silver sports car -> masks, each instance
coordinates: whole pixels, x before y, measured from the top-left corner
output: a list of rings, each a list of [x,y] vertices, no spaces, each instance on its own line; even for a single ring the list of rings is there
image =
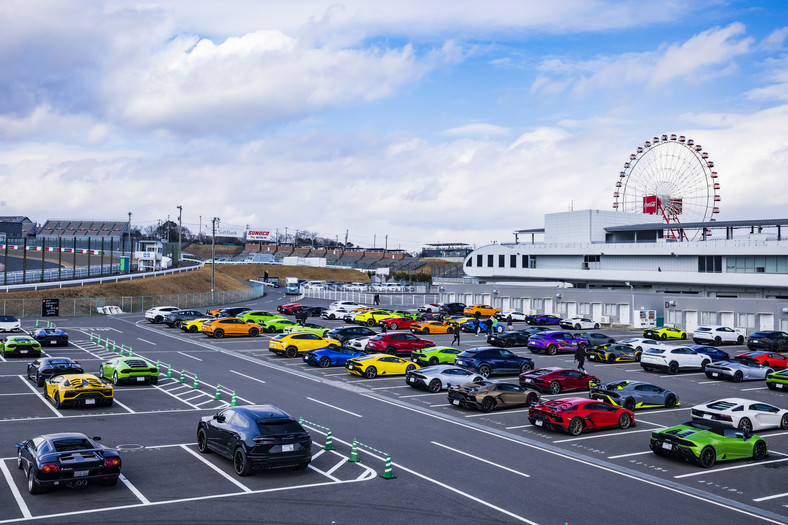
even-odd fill
[[[412,387],[419,388],[424,388],[434,393],[452,386],[459,386],[468,383],[475,383],[483,381],[485,378],[478,373],[462,368],[450,365],[437,365],[413,370],[406,373],[406,383]]]
[[[622,380],[604,384],[591,384],[589,397],[632,410],[637,408],[664,407],[671,408],[679,404],[679,398],[675,393],[662,387],[639,381]]]
[[[728,379],[737,382],[745,380],[765,380],[766,375],[775,371],[770,367],[762,364],[752,359],[744,358],[735,358],[737,359],[717,361],[707,364],[705,370],[706,376],[711,379]]]

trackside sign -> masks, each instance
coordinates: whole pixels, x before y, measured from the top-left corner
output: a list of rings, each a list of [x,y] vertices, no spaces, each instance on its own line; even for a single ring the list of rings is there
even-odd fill
[[[247,230],[246,235],[246,239],[252,241],[274,241],[271,231],[267,230]]]

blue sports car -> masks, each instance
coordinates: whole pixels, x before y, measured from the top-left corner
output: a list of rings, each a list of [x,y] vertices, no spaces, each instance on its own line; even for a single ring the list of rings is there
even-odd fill
[[[729,354],[724,351],[712,346],[700,345],[690,345],[689,347],[697,353],[704,354],[710,356],[713,362],[725,360],[729,360],[730,358]]]
[[[68,346],[69,335],[66,332],[58,328],[40,328],[33,331],[30,335],[42,346]]]
[[[340,347],[336,348],[321,348],[308,351],[303,353],[303,359],[307,364],[324,368],[331,366],[344,366],[348,359],[356,358],[366,355],[366,353],[346,347]]]

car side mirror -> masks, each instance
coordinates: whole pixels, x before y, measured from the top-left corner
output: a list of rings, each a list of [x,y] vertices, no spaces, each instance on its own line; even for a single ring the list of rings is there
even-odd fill
[[[24,443],[15,443],[15,445],[14,446],[19,449],[22,449],[26,447],[26,444]]]
[[[93,436],[92,439],[94,441],[101,441],[101,437],[99,436]]]
[[[217,414],[216,414],[212,416],[214,420],[215,420],[218,422],[224,422],[225,419],[224,416]]]

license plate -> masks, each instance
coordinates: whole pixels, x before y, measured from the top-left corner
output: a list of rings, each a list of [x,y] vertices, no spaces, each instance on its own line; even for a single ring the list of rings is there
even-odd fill
[[[541,420],[535,420],[535,425],[538,426],[543,426],[544,422]]]
[[[672,445],[669,443],[662,442],[662,447],[665,449],[672,450]]]
[[[293,452],[294,450],[294,444],[286,444],[282,445],[282,452]]]
[[[90,473],[89,472],[88,470],[84,470],[82,471],[75,471],[74,473],[74,477],[81,477],[86,476]]]
[[[355,368],[354,365],[350,364],[346,367],[351,370]]]
[[[20,350],[20,354],[27,354],[28,352],[28,350]]]
[[[534,379],[527,378],[526,377],[525,382],[529,383],[533,383],[534,381]]]
[[[459,400],[454,399],[450,401],[454,405],[459,405]]]
[[[705,414],[704,413],[703,418],[708,419],[712,419],[713,416],[710,414]]]
[[[712,375],[710,376],[714,377],[718,377],[719,374],[715,372],[714,372],[710,374]]]
[[[413,381],[413,378],[411,377],[406,377],[406,382],[410,383],[411,382]]]
[[[50,340],[49,343],[50,345],[54,345],[58,342],[54,340]]]
[[[136,381],[140,382],[145,381],[145,377],[144,377],[141,376],[136,378]]]
[[[784,385],[782,384],[781,384],[778,383],[774,385],[778,388],[782,388],[780,389],[784,388]]]
[[[96,400],[94,399],[85,399],[85,403],[86,405],[95,404]]]

